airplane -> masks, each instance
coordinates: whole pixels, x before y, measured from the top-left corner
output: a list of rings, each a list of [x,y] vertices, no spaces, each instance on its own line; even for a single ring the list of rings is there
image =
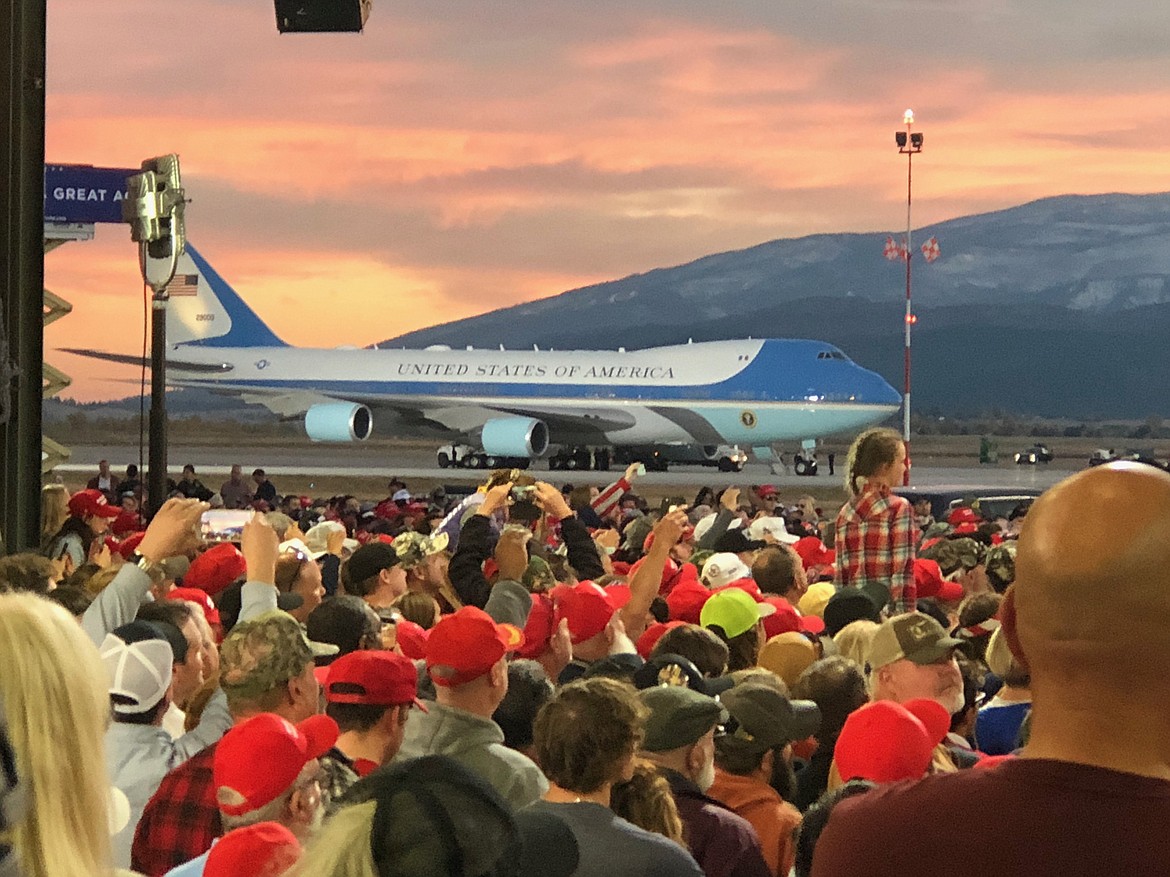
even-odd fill
[[[543,457],[555,446],[566,450],[585,447],[622,449],[673,446],[749,446],[758,450],[794,438],[810,449],[819,436],[857,431],[885,419],[901,407],[901,395],[879,375],[856,364],[834,345],[814,340],[757,339],[698,342],[637,350],[568,351],[436,346],[418,349],[292,347],[277,336],[190,243],[168,288],[166,359],[169,385],[213,390],[263,405],[284,418],[302,418],[307,435],[316,442],[361,442],[375,432],[398,437],[429,436],[475,441],[480,449],[464,465],[493,467],[499,458],[528,460]],[[140,366],[140,356],[74,349],[66,352]]]

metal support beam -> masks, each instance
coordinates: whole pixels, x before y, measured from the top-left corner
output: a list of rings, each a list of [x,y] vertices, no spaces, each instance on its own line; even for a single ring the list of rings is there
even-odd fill
[[[5,49],[0,65],[0,117],[6,125],[6,136],[0,139],[0,203],[5,211],[0,226],[0,294],[3,298],[3,324],[0,331],[0,435],[4,451],[0,496],[4,547],[13,552],[39,544],[43,335],[43,271],[46,5],[45,0],[4,0],[0,20],[0,45]]]
[[[152,334],[151,357],[151,405],[149,416],[148,513],[152,518],[167,500],[167,484],[168,476],[167,455],[166,366],[166,312],[168,296],[165,290],[152,298],[151,325]]]

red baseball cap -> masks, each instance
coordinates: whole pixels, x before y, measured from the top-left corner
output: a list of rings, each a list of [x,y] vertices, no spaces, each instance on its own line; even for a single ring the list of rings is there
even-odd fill
[[[119,543],[117,551],[127,560],[134,553],[145,536],[145,530],[131,535]]]
[[[659,588],[659,593],[667,593],[671,587],[677,584],[676,579],[679,573],[679,565],[672,559],[668,557],[664,563]],[[627,581],[631,581],[647,560],[645,555],[630,566],[627,577]]]
[[[329,751],[336,742],[339,732],[336,722],[326,715],[315,715],[295,726],[273,713],[262,713],[230,729],[219,742],[214,755],[213,776],[219,808],[224,815],[236,816],[253,811],[275,800],[293,784],[307,763]]]
[[[767,640],[782,633],[795,632],[804,632],[818,635],[824,631],[824,620],[816,616],[803,616],[784,597],[767,597],[761,601],[775,606],[777,611],[763,620]]]
[[[504,655],[521,647],[525,641],[522,631],[512,625],[498,624],[484,611],[475,607],[465,607],[441,619],[431,631],[427,642],[426,657],[427,670],[436,684],[450,687],[462,685],[486,674]]]
[[[417,697],[418,674],[410,658],[386,650],[358,650],[342,656],[330,664],[324,687],[325,699],[332,703],[392,706],[412,704],[427,713],[426,707]]]
[[[820,538],[813,536],[805,536],[794,542],[793,548],[801,559],[803,567],[807,570],[815,566],[825,566],[834,564],[836,555],[834,550],[828,549]]]
[[[764,597],[757,583],[751,577],[745,577],[736,579],[719,588],[713,590],[718,591],[725,590],[729,588],[734,588],[742,590],[750,595],[758,602],[762,602]]]
[[[78,517],[102,517],[110,519],[118,517],[121,513],[121,508],[110,505],[104,494],[100,491],[95,489],[86,489],[73,494],[68,501],[68,510],[71,515]]]
[[[629,598],[629,586],[615,586],[611,588],[602,588],[589,580],[572,586],[559,585],[550,592],[555,609],[554,629],[562,618],[567,618],[572,642],[575,645],[590,639],[603,631],[613,615]],[[624,594],[618,589],[624,587]]]
[[[145,532],[142,524],[142,520],[136,512],[121,512],[118,517],[114,519],[111,525],[111,532],[119,536],[124,536],[132,533]]]
[[[300,858],[302,851],[300,843],[290,830],[282,824],[274,822],[262,822],[230,831],[217,841],[209,852],[202,873],[206,877],[238,877],[242,874],[254,875],[254,877],[278,877],[288,871]]]
[[[688,622],[677,621],[657,622],[649,626],[636,642],[636,651],[644,660],[648,660],[656,644],[667,631],[684,625]]]
[[[916,700],[901,704],[890,701],[877,701],[864,705],[849,715],[838,738],[834,751],[835,762],[842,780],[865,779],[880,783],[922,778],[930,765],[934,748],[945,734],[950,722],[945,709],[935,701]],[[936,737],[940,720],[944,725],[942,734]],[[919,714],[926,717],[930,727],[921,719]],[[923,704],[933,704],[933,710]]]
[[[701,611],[707,600],[711,597],[713,592],[696,579],[690,579],[676,585],[670,592],[666,598],[671,619],[684,621],[690,623],[699,624]],[[695,567],[685,563],[684,568],[688,566]]]
[[[774,485],[766,484],[758,487],[756,490],[757,495],[762,498],[768,498],[776,495],[778,491]]]
[[[228,541],[211,547],[193,561],[183,579],[183,587],[200,589],[210,595],[215,595],[245,575],[247,571],[244,556],[236,546]]]
[[[405,619],[399,619],[395,624],[396,642],[403,655],[407,658],[413,660],[425,659],[426,647],[429,635],[429,630],[423,628],[416,623]]]
[[[522,658],[535,659],[546,651],[554,629],[554,610],[552,600],[545,594],[530,594],[532,606],[523,631],[524,643],[517,651],[517,655]]]
[[[938,563],[934,560],[925,558],[916,558],[913,566],[915,583],[918,597],[929,598],[935,598],[944,602],[955,602],[962,599],[964,595],[963,587],[958,583],[946,580],[942,573]]]
[[[173,589],[166,595],[165,600],[185,600],[193,602],[199,605],[203,611],[206,621],[210,624],[221,624],[220,614],[206,591],[185,586]]]
[[[948,514],[947,523],[956,527],[962,524],[977,524],[982,520],[972,508],[968,507],[957,507]]]

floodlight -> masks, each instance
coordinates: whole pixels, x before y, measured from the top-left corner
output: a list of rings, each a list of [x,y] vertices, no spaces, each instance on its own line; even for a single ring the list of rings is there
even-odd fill
[[[373,0],[274,0],[275,11],[278,31],[284,33],[361,32],[368,18]]]
[[[185,198],[181,181],[178,155],[171,154],[146,160],[142,164],[142,173],[128,178],[128,194],[122,206],[123,220],[130,224],[132,241],[145,244],[150,258],[165,259],[181,254],[185,247],[184,212]]]

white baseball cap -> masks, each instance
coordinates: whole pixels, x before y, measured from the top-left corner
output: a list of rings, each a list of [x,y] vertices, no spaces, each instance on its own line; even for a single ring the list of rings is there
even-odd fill
[[[694,526],[694,537],[696,541],[702,540],[714,523],[718,513],[712,512],[698,520]],[[729,524],[728,530],[736,529],[742,526],[742,520],[738,517],[734,517]]]
[[[174,654],[171,644],[161,636],[128,642],[114,633],[108,633],[99,650],[109,678],[109,694],[116,698],[114,712],[129,714],[142,714],[153,708],[163,699],[171,685]],[[145,625],[149,622],[132,622]],[[124,631],[129,625],[118,629]]]
[[[712,555],[704,564],[701,575],[701,579],[707,587],[713,589],[721,587],[733,581],[750,576],[750,571],[747,565],[735,554],[727,552]]]
[[[768,533],[779,542],[786,544],[795,544],[801,537],[788,532],[784,519],[776,516],[758,518],[751,523],[748,529],[749,537],[754,540],[763,540]]]

